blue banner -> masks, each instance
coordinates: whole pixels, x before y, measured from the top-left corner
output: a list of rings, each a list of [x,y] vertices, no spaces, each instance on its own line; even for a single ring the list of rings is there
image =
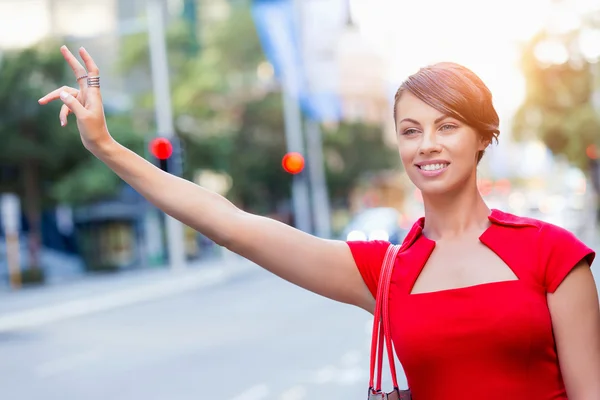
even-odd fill
[[[337,93],[319,93],[309,92],[303,62],[302,52],[300,48],[298,31],[295,16],[294,4],[292,0],[254,0],[252,6],[252,12],[258,34],[267,60],[272,64],[276,76],[293,97],[298,100],[305,116],[317,121],[336,121],[340,119],[341,109]]]
[[[273,67],[276,76],[289,91],[293,97],[302,97],[301,89],[304,85],[300,51],[294,15],[294,6],[292,0],[254,0],[252,10],[257,31],[266,57]]]

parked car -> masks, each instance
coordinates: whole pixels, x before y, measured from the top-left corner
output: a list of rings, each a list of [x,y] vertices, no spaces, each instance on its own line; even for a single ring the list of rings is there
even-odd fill
[[[400,244],[404,239],[408,231],[400,227],[401,214],[397,209],[386,207],[378,207],[364,210],[354,216],[343,232],[343,239],[349,241],[361,241],[380,240],[387,241],[393,244]]]

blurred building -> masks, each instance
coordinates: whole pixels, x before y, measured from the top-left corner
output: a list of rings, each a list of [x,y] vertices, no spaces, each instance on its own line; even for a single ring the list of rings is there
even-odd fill
[[[384,57],[369,43],[356,24],[349,18],[348,22],[340,38],[337,50],[339,66],[339,90],[342,106],[342,118],[348,121],[361,122],[378,125],[384,128],[386,142],[395,145],[395,130],[393,122],[393,105],[389,94],[386,71],[387,67]]]
[[[342,110],[342,118],[349,122],[360,122],[380,126],[383,134],[382,140],[390,147],[396,147],[396,137],[393,113],[393,99],[396,88],[391,92],[388,73],[389,66],[386,57],[369,40],[354,21],[349,12],[343,32],[340,36],[337,51],[339,67],[339,92]],[[351,213],[356,213],[366,208],[379,207],[390,207],[396,209],[404,216],[406,212],[407,198],[411,192],[406,175],[398,171],[383,171],[376,174],[367,173],[356,187],[349,199]]]
[[[1,0],[0,5],[0,51],[15,50],[32,46],[48,38],[54,38],[69,44],[74,49],[83,46],[93,55],[102,73],[103,85],[103,97],[109,109],[122,110],[130,108],[132,95],[148,88],[151,84],[151,80],[147,73],[135,74],[125,76],[118,68],[125,37],[147,32],[146,13],[147,0]],[[225,19],[230,15],[231,6],[236,0],[160,0],[164,5],[164,14],[167,21],[186,19],[195,27],[199,37],[209,39],[214,24]]]
[[[8,0],[0,2],[0,50],[13,50],[32,46],[48,38],[69,44],[74,50],[83,44],[91,54],[96,55],[95,59],[102,73],[104,98],[109,109],[114,108],[120,109],[127,108],[129,104],[128,97],[124,95],[128,80],[117,71],[115,67],[120,56],[122,36],[143,32],[146,28],[142,18],[145,7],[145,0],[94,0],[90,1],[68,0]],[[165,7],[169,4],[165,1]]]

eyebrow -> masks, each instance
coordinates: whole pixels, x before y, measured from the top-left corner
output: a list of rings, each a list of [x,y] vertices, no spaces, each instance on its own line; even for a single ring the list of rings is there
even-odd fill
[[[417,121],[413,119],[409,118],[405,118],[401,120],[400,123],[407,122],[413,123],[414,124],[419,125],[421,124]],[[434,121],[434,124],[436,124],[447,118],[451,117],[447,115],[443,115],[439,117]]]

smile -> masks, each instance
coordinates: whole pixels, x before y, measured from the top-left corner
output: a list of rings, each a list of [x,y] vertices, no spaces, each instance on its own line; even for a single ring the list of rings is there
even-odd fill
[[[440,163],[438,164],[430,164],[419,166],[418,166],[421,170],[430,171],[434,171],[441,170],[447,168],[449,164],[447,163]]]
[[[417,165],[416,166],[422,174],[428,177],[432,177],[437,176],[441,174],[448,169],[449,163],[439,162],[441,163],[433,163],[429,164]]]

